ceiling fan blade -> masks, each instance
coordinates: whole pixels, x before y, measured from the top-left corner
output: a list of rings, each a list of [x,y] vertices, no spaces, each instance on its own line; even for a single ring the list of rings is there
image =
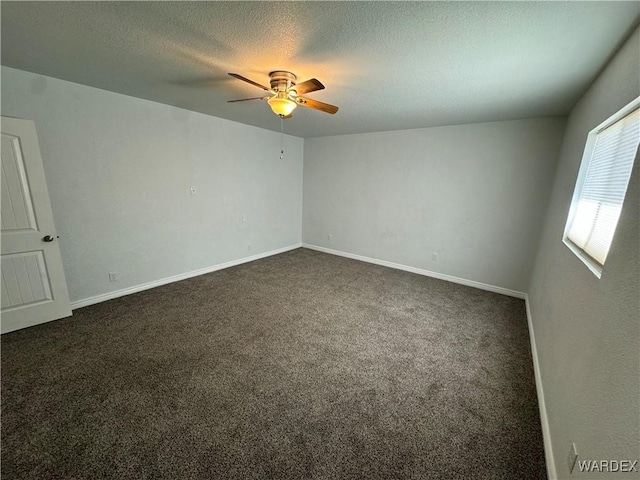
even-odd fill
[[[229,73],[229,75],[233,77],[253,85],[267,91],[270,89],[260,84],[240,75],[235,73]]]
[[[321,82],[314,78],[306,81],[295,85],[293,88],[297,93],[299,95],[324,89],[325,87]]]
[[[299,105],[319,110],[327,113],[334,114],[338,111],[338,107],[325,103],[311,99],[303,97],[297,97],[296,101]]]
[[[265,100],[271,97],[251,97],[253,98],[249,98],[232,100],[227,101],[227,103],[231,103],[247,101],[254,100]]]

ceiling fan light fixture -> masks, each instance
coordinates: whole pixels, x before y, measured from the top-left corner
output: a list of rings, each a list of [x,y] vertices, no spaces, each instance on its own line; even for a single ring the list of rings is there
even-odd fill
[[[273,112],[277,115],[282,116],[286,116],[290,115],[297,106],[295,102],[285,97],[278,96],[274,96],[267,101],[271,108]]]

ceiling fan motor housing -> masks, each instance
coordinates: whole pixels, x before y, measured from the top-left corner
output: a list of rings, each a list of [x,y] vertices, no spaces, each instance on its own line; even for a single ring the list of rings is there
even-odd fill
[[[271,89],[277,92],[284,92],[294,85],[297,78],[295,74],[287,71],[274,71],[269,73],[270,79],[270,83]]]

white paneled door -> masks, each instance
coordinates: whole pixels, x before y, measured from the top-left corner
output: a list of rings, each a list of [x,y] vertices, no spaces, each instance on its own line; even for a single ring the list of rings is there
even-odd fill
[[[1,296],[1,311],[0,316],[1,332],[4,333],[72,315],[60,253],[35,126],[32,121],[1,117],[1,124]]]

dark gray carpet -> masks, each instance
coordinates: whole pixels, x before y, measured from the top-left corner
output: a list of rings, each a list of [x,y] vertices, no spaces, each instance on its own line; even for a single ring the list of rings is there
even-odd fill
[[[524,305],[524,301],[400,271],[302,249],[77,310],[73,317],[2,336],[2,479],[20,478],[287,479],[499,479],[545,478],[543,448]]]

